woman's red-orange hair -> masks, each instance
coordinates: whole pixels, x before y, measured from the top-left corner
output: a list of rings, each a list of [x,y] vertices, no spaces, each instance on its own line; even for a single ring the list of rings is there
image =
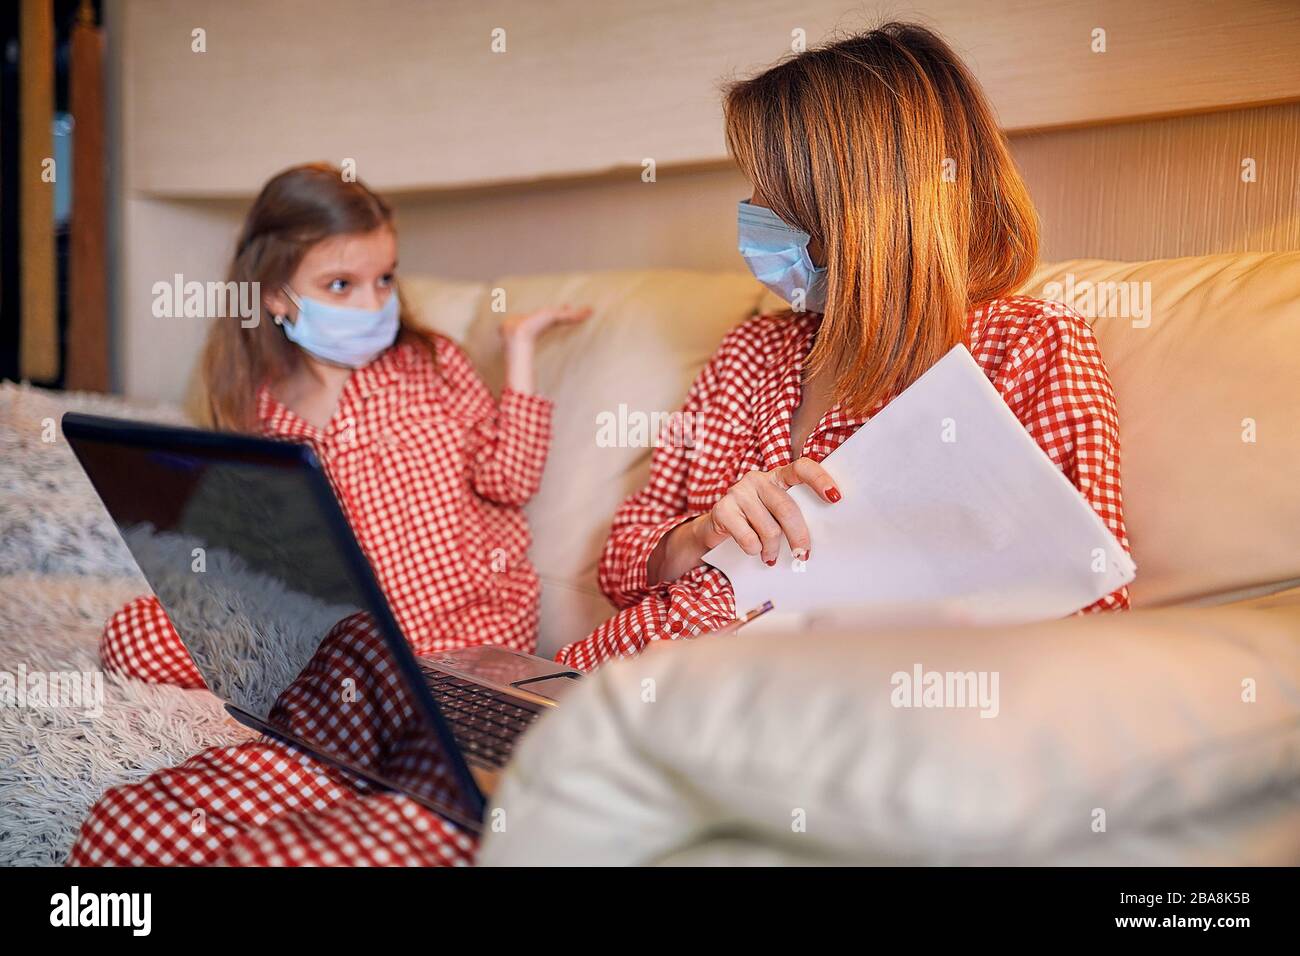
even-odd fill
[[[906,387],[966,336],[966,317],[973,307],[1016,290],[1030,276],[1038,251],[1038,222],[1032,203],[992,112],[974,78],[942,39],[921,26],[890,22],[877,29],[795,55],[755,77],[731,85],[724,98],[727,146],[765,206],[822,243],[828,271],[828,305],[807,367],[833,373],[835,401],[859,413]]]

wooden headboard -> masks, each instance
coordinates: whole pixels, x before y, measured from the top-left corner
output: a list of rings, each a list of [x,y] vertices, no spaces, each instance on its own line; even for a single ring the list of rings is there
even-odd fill
[[[1031,190],[1043,227],[1042,257],[1047,260],[1083,257],[1136,260],[1228,252],[1300,250],[1300,103],[1010,136],[1013,150]]]
[[[682,268],[737,271],[735,205],[750,189],[726,158],[718,95],[724,81],[771,65],[803,37],[810,44],[890,19],[920,20],[944,34],[980,78],[1010,138],[1043,220],[1043,258],[1095,257],[1132,260],[1226,251],[1300,249],[1296,205],[1300,125],[1300,1],[1088,0],[706,0],[594,3],[589,0],[386,0],[380,5],[343,0],[187,0],[104,0],[117,115],[112,131],[116,346],[124,389],[143,397],[177,397],[183,390],[204,326],[151,319],[152,283],[175,274],[221,277],[244,208],[268,175],[303,160],[355,161],[356,174],[391,198],[398,210],[403,271],[480,280],[511,274],[618,268]],[[641,178],[647,158],[657,165],[653,184]]]

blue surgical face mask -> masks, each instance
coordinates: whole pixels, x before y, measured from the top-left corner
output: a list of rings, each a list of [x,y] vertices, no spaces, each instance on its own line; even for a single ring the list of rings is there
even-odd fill
[[[742,200],[738,207],[738,248],[754,276],[766,287],[789,303],[798,311],[823,312],[826,304],[826,269],[814,267],[808,252],[809,234],[787,224],[768,208],[753,205],[747,200]]]
[[[384,305],[375,310],[338,306],[299,296],[286,286],[284,290],[298,308],[296,322],[280,322],[288,339],[314,356],[327,362],[357,369],[371,362],[393,344],[399,332],[399,300],[396,291],[391,291]]]

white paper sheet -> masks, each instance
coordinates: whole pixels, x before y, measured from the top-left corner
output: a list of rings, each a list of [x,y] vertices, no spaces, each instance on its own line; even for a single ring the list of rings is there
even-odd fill
[[[734,586],[740,614],[770,599],[776,610],[750,627],[830,614],[884,625],[945,623],[1008,624],[1067,616],[1134,579],[1136,568],[1103,521],[1024,429],[967,350],[959,344],[822,462],[843,494],[840,502],[828,505],[803,485],[790,489],[809,526],[812,543],[810,560],[795,562],[784,540],[780,559],[773,568],[728,541],[704,555],[707,562],[723,571]]]

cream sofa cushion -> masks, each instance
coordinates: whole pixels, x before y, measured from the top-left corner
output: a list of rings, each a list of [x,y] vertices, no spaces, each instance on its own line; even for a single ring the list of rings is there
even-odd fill
[[[1186,846],[1151,846],[1170,826],[1213,824],[1226,811],[1271,794],[1294,793],[1300,780],[1300,590],[1245,606],[1161,609],[1082,617],[996,630],[955,629],[866,632],[821,627],[814,633],[741,635],[686,642],[609,664],[590,676],[524,738],[493,797],[509,826],[486,834],[477,862],[487,865],[600,865],[676,863],[1047,864],[1071,858],[1103,863],[1162,853],[1147,863],[1185,863]],[[919,664],[925,673],[987,675],[988,707],[896,707],[894,674],[912,675]],[[1287,844],[1206,846],[1202,863],[1289,865],[1300,851],[1300,832],[1292,825]],[[1244,679],[1251,678],[1254,699],[1243,696]],[[1295,803],[1280,809],[1295,824]]]
[[[533,536],[531,556],[543,581],[538,653],[550,657],[564,644],[583,637],[615,611],[597,589],[596,568],[616,507],[647,480],[651,446],[600,442],[602,421],[633,424],[637,417],[677,411],[696,375],[730,329],[754,313],[762,289],[749,275],[678,270],[640,270],[505,277],[490,284],[504,294],[505,312],[514,313],[562,303],[591,306],[595,314],[584,324],[552,330],[540,343],[537,360],[538,388],[555,402],[552,445],[541,489],[526,509]],[[492,296],[484,302],[464,344],[491,389],[499,392],[505,376],[497,329],[503,313],[492,311]]]
[[[424,330],[441,334],[459,343],[465,342],[482,305],[489,294],[489,284],[478,282],[450,280],[423,275],[403,275],[400,280],[400,288],[403,302],[417,326]]]
[[[1300,578],[1300,253],[1218,255],[1133,263],[1075,260],[1041,265],[1025,287],[1026,294],[1066,301],[1092,322],[1115,387],[1121,426],[1124,509],[1138,573],[1130,592],[1135,606],[1198,600],[1228,601],[1269,586],[1284,587]],[[1149,289],[1150,315],[1139,315],[1132,301],[1127,311],[1088,300],[1086,283],[1132,283],[1139,294]]]
[[[1232,254],[1136,262],[1081,259],[1040,264],[1021,291],[1034,297],[1064,301],[1089,320],[1097,336],[1116,391],[1121,428],[1121,465],[1125,516],[1139,575],[1129,590],[1134,607],[1198,601],[1220,603],[1300,582],[1300,253]],[[1118,309],[1096,294],[1125,289],[1110,283],[1133,283],[1150,294],[1150,316],[1138,315],[1141,297]],[[759,306],[764,312],[782,309],[782,300],[767,292]],[[1256,441],[1242,441],[1247,419],[1254,422]]]

